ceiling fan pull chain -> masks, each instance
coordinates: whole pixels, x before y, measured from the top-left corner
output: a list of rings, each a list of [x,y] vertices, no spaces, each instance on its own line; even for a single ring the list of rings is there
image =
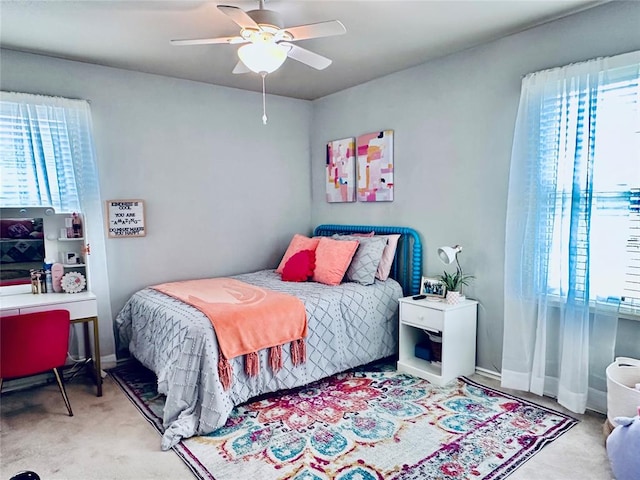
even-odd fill
[[[267,123],[266,106],[265,81],[266,73],[262,73],[261,78],[262,76],[262,87],[263,107],[263,117],[262,115],[263,124],[266,125]]]

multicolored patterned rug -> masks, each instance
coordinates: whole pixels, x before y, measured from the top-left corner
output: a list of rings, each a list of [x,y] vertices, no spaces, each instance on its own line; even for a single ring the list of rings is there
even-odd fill
[[[424,380],[398,373],[390,363],[378,363],[343,373],[298,389],[272,394],[235,408],[225,426],[210,434],[185,440],[173,448],[199,479],[234,479],[360,480],[415,479],[504,479],[538,451],[575,425],[578,421],[563,414],[483,386],[465,378],[461,378],[444,387],[437,387]],[[149,422],[161,433],[164,397],[157,395],[155,375],[134,361],[110,370],[110,374]]]

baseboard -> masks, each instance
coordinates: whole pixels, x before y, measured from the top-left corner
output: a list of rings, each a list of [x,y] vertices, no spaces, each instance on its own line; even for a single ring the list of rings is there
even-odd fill
[[[497,381],[501,381],[501,373],[496,371],[490,370],[484,368],[478,367],[476,367],[475,372],[476,373],[483,376],[490,378]]]
[[[607,409],[607,403],[606,393],[593,391],[590,389],[589,395],[590,401],[587,405],[586,409],[599,414],[606,415]],[[477,374],[501,382],[501,373],[491,370],[485,369],[480,367],[476,367],[475,372]],[[544,396],[550,398],[557,402],[556,396],[552,392],[545,391]]]
[[[55,383],[55,378],[52,372],[47,372],[41,374],[9,380],[3,381],[2,392],[6,393],[29,388],[50,383]],[[104,378],[106,374],[103,369],[108,369],[116,366],[117,362],[116,355],[113,354],[100,357],[102,370],[101,375]],[[63,374],[65,370],[73,367],[75,363],[82,363],[85,358],[81,358],[77,359],[74,359],[65,365],[62,370]]]
[[[117,358],[115,354],[111,354],[106,356],[101,356],[101,365],[102,369],[115,367],[117,363]]]
[[[3,380],[2,393],[6,393],[24,389],[55,382],[55,378],[52,371],[47,373],[40,374],[27,377],[8,380]]]

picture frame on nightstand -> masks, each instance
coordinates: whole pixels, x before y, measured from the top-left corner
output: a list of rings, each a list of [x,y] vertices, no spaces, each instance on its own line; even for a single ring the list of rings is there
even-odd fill
[[[446,287],[443,282],[439,279],[431,277],[422,276],[420,294],[429,297],[433,299],[441,299],[445,298],[446,294]]]

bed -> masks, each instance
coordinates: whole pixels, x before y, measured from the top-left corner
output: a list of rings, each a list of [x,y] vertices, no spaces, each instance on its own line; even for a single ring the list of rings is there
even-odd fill
[[[274,269],[236,275],[231,278],[262,288],[293,295],[303,302],[307,317],[306,362],[294,366],[288,350],[283,350],[282,367],[277,373],[268,368],[268,350],[257,351],[261,372],[256,376],[245,375],[242,357],[229,359],[234,379],[229,389],[223,388],[218,372],[219,351],[217,339],[211,322],[199,309],[152,288],[141,289],[131,297],[116,317],[117,348],[125,346],[133,357],[156,374],[158,393],[166,395],[163,419],[165,430],[161,446],[164,451],[175,445],[183,438],[210,433],[224,425],[233,407],[261,394],[301,386],[345,370],[397,354],[397,333],[398,297],[419,293],[421,275],[422,249],[417,231],[406,227],[331,225],[321,225],[314,230],[314,237],[375,233],[379,235],[400,235],[389,277],[386,281],[376,280],[371,286],[346,281],[335,286],[312,282],[284,282]]]

